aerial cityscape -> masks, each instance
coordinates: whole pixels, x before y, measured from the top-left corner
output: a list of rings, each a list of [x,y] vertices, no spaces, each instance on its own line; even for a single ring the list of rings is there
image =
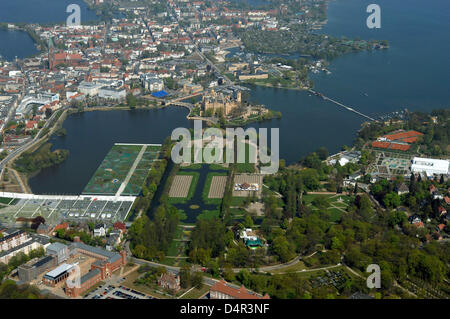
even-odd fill
[[[250,308],[224,308],[225,313],[266,313],[266,306],[278,299],[450,299],[450,116],[449,63],[450,3],[442,0],[431,2],[411,0],[406,15],[402,1],[332,0],[6,0],[0,2],[0,299],[145,299],[150,300],[171,299],[181,306],[178,313],[216,315],[223,310],[208,306],[211,299],[260,300]],[[187,303],[194,298],[206,308]]]

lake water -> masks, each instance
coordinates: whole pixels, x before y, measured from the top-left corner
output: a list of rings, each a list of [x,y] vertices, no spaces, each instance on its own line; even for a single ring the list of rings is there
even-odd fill
[[[83,22],[91,21],[99,19],[98,18],[93,10],[89,10],[83,0],[0,0],[0,22],[19,23],[40,23],[44,24],[51,23],[60,23],[65,22],[70,13],[66,13],[67,6],[71,4],[76,4],[80,6],[81,20]]]
[[[0,54],[4,60],[11,61],[15,60],[16,55],[19,59],[25,58],[38,53],[39,52],[36,47],[34,41],[27,32],[20,31],[4,30],[0,30]]]
[[[450,43],[450,1],[446,0],[425,1],[421,0],[379,0],[375,2],[371,0],[340,0],[331,2],[328,11],[329,21],[321,32],[335,36],[358,37],[365,39],[387,39],[390,43],[390,50],[346,55],[334,60],[330,68],[332,75],[319,74],[313,76],[318,91],[352,106],[364,113],[375,115],[402,109],[429,111],[434,109],[450,107],[450,91],[448,87],[450,80],[450,65],[449,61]],[[365,10],[370,3],[378,3],[381,8],[381,29],[369,29],[366,25],[366,19],[369,15]]]

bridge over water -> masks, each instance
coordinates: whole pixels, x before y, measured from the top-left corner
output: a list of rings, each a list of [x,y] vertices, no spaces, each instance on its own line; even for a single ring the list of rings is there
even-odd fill
[[[337,101],[325,96],[321,93],[315,91],[311,89],[308,90],[308,91],[313,94],[320,97],[325,100],[329,101],[337,105],[342,107],[347,110],[357,114],[369,120],[374,121],[378,121],[373,118],[367,115],[360,112],[349,106],[343,104]]]

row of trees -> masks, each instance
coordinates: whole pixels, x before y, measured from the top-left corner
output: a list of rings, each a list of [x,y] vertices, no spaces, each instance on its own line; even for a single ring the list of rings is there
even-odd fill
[[[132,211],[133,216],[138,212],[142,211],[146,212],[150,209],[150,205],[153,199],[159,185],[170,160],[171,153],[172,142],[170,138],[166,138],[161,148],[160,159],[155,161],[154,162],[150,171],[142,187],[142,194],[136,200],[133,206]]]

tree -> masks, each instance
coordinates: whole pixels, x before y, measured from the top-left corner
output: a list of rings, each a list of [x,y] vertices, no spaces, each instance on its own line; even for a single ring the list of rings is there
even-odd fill
[[[186,265],[183,265],[180,270],[180,284],[183,289],[190,288],[192,285],[192,279],[190,266]]]
[[[195,272],[192,277],[192,286],[198,289],[201,289],[203,285],[203,274],[200,272]]]
[[[292,259],[295,255],[293,247],[291,247],[285,236],[278,236],[273,240],[272,247],[273,252],[278,256],[281,262],[286,262]]]
[[[316,152],[320,160],[326,160],[329,155],[329,153],[327,149],[328,148],[322,147],[320,147]]]
[[[8,266],[5,264],[1,262],[0,263],[0,282],[2,282],[4,277],[5,277],[8,272]]]
[[[137,99],[136,98],[132,93],[128,93],[126,97],[127,105],[132,109],[136,108],[137,103]]]

